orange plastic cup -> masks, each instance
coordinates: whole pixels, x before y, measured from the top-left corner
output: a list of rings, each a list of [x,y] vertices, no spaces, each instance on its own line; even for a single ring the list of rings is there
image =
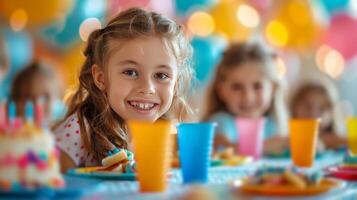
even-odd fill
[[[313,164],[316,152],[318,136],[318,132],[319,120],[317,119],[293,119],[289,121],[290,135],[290,143],[291,157],[294,165],[300,167],[311,167]]]
[[[346,124],[347,122],[347,132],[348,146],[350,149],[352,153],[352,154],[356,155],[357,153],[357,118],[355,117],[351,117],[353,118],[348,118]]]
[[[137,168],[137,174],[141,192],[162,192],[166,190],[167,184],[166,179],[168,171],[170,167],[171,161],[171,141],[172,137],[170,136],[171,130],[171,123],[168,121],[158,121],[154,123],[149,122],[137,121],[133,121],[128,123],[133,142],[134,156],[136,162]]]

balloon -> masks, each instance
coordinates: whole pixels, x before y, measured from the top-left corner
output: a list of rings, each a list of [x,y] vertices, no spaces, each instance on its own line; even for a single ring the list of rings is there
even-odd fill
[[[27,64],[29,63],[32,58],[33,50],[32,40],[28,34],[24,32],[13,32],[9,30],[0,30],[1,35],[3,35],[4,44],[5,52],[8,57],[9,63],[10,65],[7,73],[4,78],[0,84],[1,91],[0,92],[0,99],[7,96],[13,78],[16,73],[20,70]]]
[[[348,8],[350,1],[348,0],[320,0],[319,2],[322,6],[330,15],[334,13],[342,11],[346,11]]]
[[[14,16],[15,11],[21,11],[21,18],[19,20],[23,21],[30,26],[40,26],[44,25],[49,24],[57,20],[61,20],[62,17],[66,15],[67,12],[71,10],[74,0],[9,0],[0,0],[0,15],[5,18],[6,21],[10,21]]]
[[[252,29],[242,25],[239,21],[237,17],[237,11],[242,2],[237,1],[223,1],[218,4],[212,8],[211,12],[210,12],[215,22],[215,31],[231,40],[246,40],[250,37],[252,30]]]
[[[108,4],[108,11],[110,16],[113,16],[119,12],[120,12],[129,8],[134,7],[147,7],[149,4],[150,0],[110,0]]]
[[[196,73],[196,75],[197,79],[203,82],[209,80],[214,73],[214,69],[215,67],[218,63],[220,59],[226,45],[226,41],[222,38],[217,36],[212,36],[210,37],[203,38],[199,37],[195,37],[191,42],[192,45],[194,50],[193,59],[193,63]]]
[[[343,55],[345,59],[350,59],[357,55],[357,20],[351,17],[346,14],[339,14],[332,17],[331,21],[330,26],[326,32],[323,37],[323,42],[329,46],[339,51]]]
[[[155,11],[163,14],[170,17],[175,17],[175,11],[173,3],[173,0],[164,0],[166,1],[158,0],[151,0],[151,1],[148,7],[154,10]]]
[[[102,21],[104,20],[105,11],[106,7],[106,1],[86,0],[77,0],[72,10],[66,18],[63,24],[59,23],[44,29],[42,34],[44,38],[52,42],[56,45],[62,47],[67,47],[72,44],[76,41],[80,39],[79,32],[80,26],[82,22],[89,18],[97,18]]]
[[[259,10],[261,11],[265,11],[266,10],[271,6],[272,0],[250,0],[249,3]]]
[[[314,46],[318,39],[321,31],[321,29],[316,22],[312,13],[310,3],[306,0],[288,0],[283,2],[279,9],[275,12],[276,14],[266,27],[266,36],[269,42],[276,46],[294,48],[292,49],[302,50]]]
[[[129,8],[136,7],[143,7],[163,14],[167,16],[174,17],[174,9],[173,0],[164,0],[166,1],[158,0],[110,0],[108,4],[108,10],[109,16],[113,17],[114,16],[118,13]]]
[[[76,86],[79,82],[78,83],[79,72],[83,63],[85,59],[85,58],[82,52],[83,52],[84,48],[83,44],[79,43],[81,44],[75,44],[73,48],[72,48],[64,55],[62,59],[63,63],[62,62],[63,66],[62,72],[65,77],[65,80],[68,86],[71,87]]]
[[[175,0],[176,10],[179,15],[183,15],[184,16],[188,14],[189,12],[198,8],[207,8],[213,6],[216,2],[216,0]]]

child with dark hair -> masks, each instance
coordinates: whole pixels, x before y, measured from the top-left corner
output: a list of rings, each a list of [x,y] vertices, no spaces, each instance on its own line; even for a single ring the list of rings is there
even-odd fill
[[[27,102],[38,103],[42,103],[44,108],[44,113],[46,121],[50,123],[50,124],[62,117],[66,109],[64,105],[61,100],[62,96],[62,89],[60,80],[54,68],[44,63],[35,61],[30,64],[16,74],[12,83],[10,94],[10,99],[15,102],[17,107],[16,111],[18,116],[25,117],[25,106]]]

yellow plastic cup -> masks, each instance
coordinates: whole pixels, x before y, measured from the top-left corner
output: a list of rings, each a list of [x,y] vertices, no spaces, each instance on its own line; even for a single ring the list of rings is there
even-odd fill
[[[172,137],[170,136],[171,130],[171,123],[168,121],[158,121],[154,123],[141,121],[132,121],[128,123],[133,144],[134,154],[135,159],[137,167],[137,174],[141,192],[162,192],[166,190],[167,184],[166,180],[168,171],[170,167],[171,161],[171,141]]]
[[[291,157],[294,165],[300,167],[311,167],[313,164],[316,152],[318,136],[318,132],[319,120],[317,119],[292,119],[289,121],[290,137],[290,143]]]
[[[349,147],[352,154],[356,155],[357,153],[357,117],[350,117],[352,118],[348,118],[346,122],[347,124],[347,131],[348,147]]]

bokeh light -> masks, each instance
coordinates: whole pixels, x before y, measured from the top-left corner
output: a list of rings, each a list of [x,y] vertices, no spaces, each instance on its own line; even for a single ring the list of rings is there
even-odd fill
[[[354,16],[357,17],[357,1],[356,0],[352,0],[351,2],[350,0],[350,7],[349,5],[350,12],[349,13]]]
[[[237,11],[237,15],[238,19],[242,25],[243,25],[250,28],[254,28],[258,26],[260,22],[260,17],[257,11],[252,7],[248,5],[243,4],[241,5],[240,5]]]
[[[95,18],[88,18],[82,22],[79,29],[79,34],[81,39],[86,42],[89,36],[94,30],[102,28],[101,27],[101,23],[99,19]]]
[[[269,42],[274,45],[281,47],[286,45],[288,41],[288,31],[285,26],[281,23],[277,21],[271,21],[267,26],[265,31],[268,42]]]
[[[339,77],[342,73],[344,68],[344,61],[343,57],[339,52],[335,50],[332,50],[328,52],[324,61],[324,64],[325,72],[332,77],[335,78]]]
[[[189,17],[187,25],[190,31],[194,34],[199,36],[204,37],[209,35],[214,31],[215,25],[214,21],[211,15],[205,12],[199,11],[194,13]]]
[[[283,60],[281,57],[277,57],[275,60],[278,73],[279,77],[279,78],[283,78],[286,74],[287,71],[285,62]]]
[[[331,49],[330,47],[326,45],[323,45],[319,47],[316,53],[315,60],[316,63],[318,68],[322,71],[324,71],[324,67],[323,62],[324,64],[324,59],[326,56],[326,55]]]
[[[344,69],[345,61],[341,53],[334,49],[326,45],[322,45],[318,50],[316,54],[316,58],[315,59],[319,69],[324,72],[328,74],[330,76],[334,78],[338,78],[342,73]]]
[[[302,52],[309,48],[315,47],[318,41],[317,38],[321,32],[321,28],[314,17],[312,9],[309,0],[287,0],[281,2],[277,7],[276,11],[273,12],[270,17],[272,21],[268,24],[267,28],[267,36],[272,44],[278,47],[282,47],[296,50]]]
[[[11,14],[10,19],[10,24],[11,28],[15,31],[20,31],[25,28],[25,27],[27,23],[28,19],[27,13],[22,9],[17,9]]]

